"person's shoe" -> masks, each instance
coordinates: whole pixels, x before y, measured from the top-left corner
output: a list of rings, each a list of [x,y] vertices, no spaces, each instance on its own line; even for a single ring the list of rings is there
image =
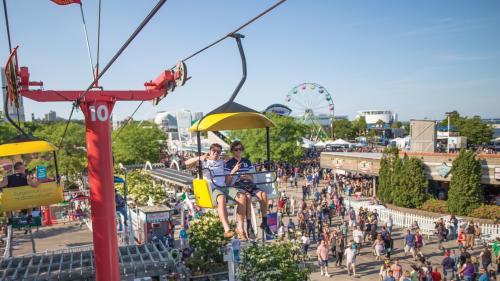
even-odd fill
[[[328,277],[332,276],[328,274],[329,273],[327,271],[324,276]]]
[[[223,235],[225,238],[232,238],[235,234],[236,233],[232,230],[227,230],[229,231],[225,231]]]
[[[248,227],[247,230],[247,235],[250,240],[252,240],[256,239],[256,236],[252,227]]]
[[[321,276],[324,276],[324,272],[321,271]]]

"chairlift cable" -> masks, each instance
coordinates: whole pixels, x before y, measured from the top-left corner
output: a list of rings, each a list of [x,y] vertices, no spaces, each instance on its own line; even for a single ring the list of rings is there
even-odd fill
[[[287,0],[281,0],[276,3],[267,9],[245,23],[236,29],[230,32],[224,36],[203,48],[190,55],[182,60],[184,62],[199,54],[212,47],[216,45],[229,37],[233,34],[236,33],[254,22],[258,19],[265,15],[286,1]]]
[[[69,117],[64,131],[60,141],[60,146],[63,142],[75,108],[79,103],[85,96],[93,87],[98,80],[102,77],[118,58],[128,46],[141,31],[144,27],[158,11],[167,0],[160,0],[156,5],[141,23],[133,33],[122,46],[104,68],[102,72],[101,71],[88,87],[73,104],[71,112]]]
[[[140,102],[140,103],[136,108],[131,115],[119,129],[115,137],[114,136],[115,140],[119,136],[123,129],[125,127],[129,124],[136,112],[137,112],[144,102],[144,100]]]
[[[184,62],[204,51],[210,48],[231,36],[252,23],[269,12],[283,3],[287,1],[285,0],[281,0],[275,4],[259,14],[236,29],[235,30],[230,32],[226,35],[203,48],[196,52],[183,59]],[[127,122],[121,127],[120,127],[119,131],[115,137],[117,137],[123,128],[128,125],[129,122]],[[137,108],[133,112],[131,117],[133,116],[142,105],[142,101]],[[170,68],[174,70],[174,67]]]
[[[96,74],[95,73],[94,67],[93,60],[89,43],[88,34],[87,30],[86,23],[83,10],[83,6],[80,2],[80,9],[83,26],[85,37],[86,44],[87,48],[87,51],[89,59],[90,66],[92,74],[92,77],[95,79]]]
[[[158,11],[167,0],[160,0],[156,5],[141,23],[127,40],[117,52],[94,80],[82,94],[77,100],[80,101],[84,98],[93,87],[98,80],[102,77],[118,58],[129,45],[142,30]]]
[[[100,49],[100,39],[101,21],[101,0],[99,0],[98,5],[98,16],[97,35],[97,42],[96,67],[95,72],[97,76],[99,73],[99,67]]]

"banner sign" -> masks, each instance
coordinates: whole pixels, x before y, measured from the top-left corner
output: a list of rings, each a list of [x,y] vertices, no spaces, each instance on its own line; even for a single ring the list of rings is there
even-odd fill
[[[50,182],[46,183],[40,183],[37,187],[25,186],[9,188],[4,188],[1,194],[1,211],[11,211],[51,205],[63,201],[63,196],[62,187],[57,185],[55,182]]]
[[[47,178],[47,170],[45,166],[36,166],[36,171],[37,179],[40,180],[46,180]]]

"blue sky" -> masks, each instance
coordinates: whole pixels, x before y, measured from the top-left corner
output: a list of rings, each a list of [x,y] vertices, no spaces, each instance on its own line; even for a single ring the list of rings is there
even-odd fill
[[[392,109],[404,120],[423,118],[441,119],[446,111],[456,109],[464,115],[480,115],[484,117],[500,117],[500,1],[306,1],[290,0],[242,31],[248,66],[248,78],[236,101],[259,110],[273,103],[282,103],[292,87],[303,82],[315,82],[321,84],[332,94],[337,115],[355,116],[359,109]],[[154,78],[165,68],[230,31],[274,3],[274,1],[193,1],[169,0],[102,79],[101,84],[107,89],[141,89],[144,82]],[[19,55],[20,64],[29,66],[32,80],[43,80],[47,89],[82,89],[88,87],[91,77],[78,5],[58,6],[47,0],[8,0],[13,45],[20,44]],[[241,67],[235,41],[227,40],[187,62],[190,80],[155,107],[147,101],[136,115],[135,119],[152,118],[156,111],[186,109],[208,112],[227,100],[240,79]],[[101,67],[106,63],[157,2],[150,0],[130,1],[103,0],[102,22]],[[38,118],[51,109],[66,119],[72,106],[67,103],[41,104],[25,100],[27,117],[33,112]],[[97,0],[82,0],[88,26],[95,60]],[[115,118],[122,119],[134,110],[137,102],[121,102],[114,108]],[[6,60],[8,53],[3,16],[0,33],[0,57]]]

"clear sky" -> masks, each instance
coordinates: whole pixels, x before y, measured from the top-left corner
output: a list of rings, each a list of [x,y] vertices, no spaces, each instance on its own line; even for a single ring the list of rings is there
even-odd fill
[[[236,101],[258,110],[263,109],[273,103],[282,103],[292,87],[303,82],[317,82],[332,93],[337,115],[355,116],[359,109],[390,109],[398,113],[400,119],[423,118],[441,119],[446,111],[456,109],[464,115],[479,115],[483,117],[500,117],[500,1],[308,1],[290,0],[241,32],[247,37],[243,40],[248,64],[248,78]],[[162,70],[233,29],[271,5],[275,1],[201,1],[169,0],[102,79],[101,84],[107,89],[141,89],[144,82],[155,78]],[[7,0],[13,45],[20,44],[19,55],[20,65],[29,65],[32,80],[43,80],[47,89],[84,89],[91,83],[91,76],[78,5],[58,6],[48,0]],[[188,61],[188,73],[193,78],[155,107],[147,101],[133,119],[152,118],[157,111],[185,109],[208,112],[226,101],[240,79],[241,67],[235,41],[227,40]],[[106,63],[156,3],[152,0],[103,0],[102,21],[101,66]],[[27,119],[33,111],[38,118],[51,109],[66,119],[72,106],[67,103],[42,104],[25,100]],[[95,60],[97,0],[82,0]],[[115,118],[121,119],[132,113],[138,103],[122,102],[115,107]],[[8,54],[4,20],[2,15],[0,35],[0,56],[4,62]]]

